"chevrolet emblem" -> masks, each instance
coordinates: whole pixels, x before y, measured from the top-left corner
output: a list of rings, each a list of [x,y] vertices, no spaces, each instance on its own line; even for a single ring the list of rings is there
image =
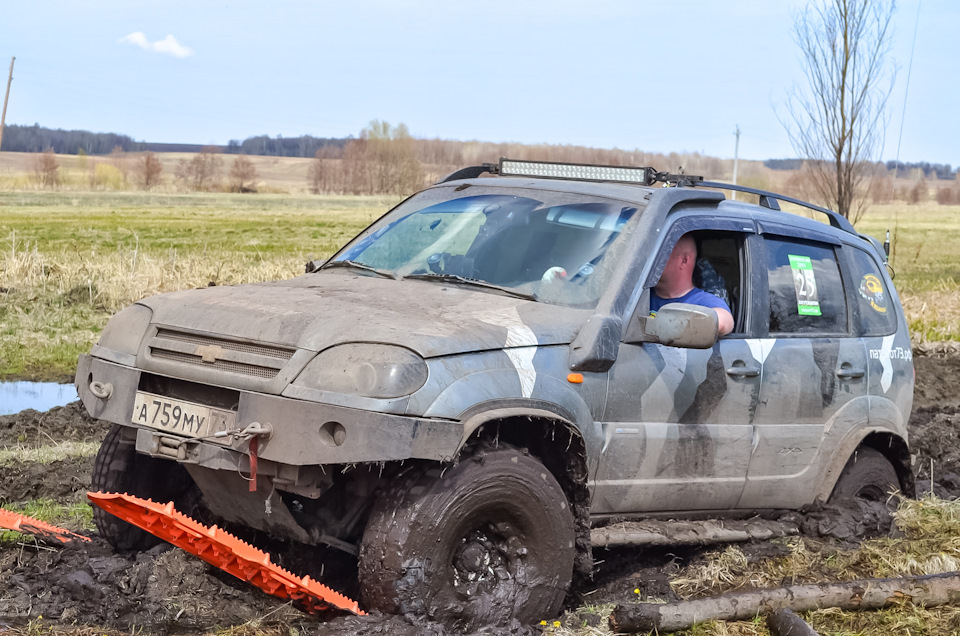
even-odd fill
[[[223,348],[217,345],[200,345],[195,350],[196,354],[200,355],[202,362],[207,363],[213,363],[217,361],[218,357],[223,353]]]

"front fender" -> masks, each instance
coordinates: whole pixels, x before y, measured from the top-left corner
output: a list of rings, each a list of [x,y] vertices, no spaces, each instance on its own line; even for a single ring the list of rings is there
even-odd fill
[[[482,423],[504,416],[547,417],[565,422],[579,433],[584,441],[588,462],[592,465],[599,454],[602,438],[599,424],[595,422],[589,403],[595,395],[603,396],[603,389],[593,385],[602,383],[601,378],[584,379],[583,383],[575,384],[539,373],[530,393],[525,396],[515,370],[497,369],[470,374],[447,386],[426,410],[423,416],[463,421],[464,425],[463,444]]]

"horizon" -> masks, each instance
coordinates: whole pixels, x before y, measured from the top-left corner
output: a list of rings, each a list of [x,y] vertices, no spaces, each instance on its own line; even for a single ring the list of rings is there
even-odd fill
[[[793,13],[804,4],[740,0],[722,4],[696,0],[680,13],[665,4],[602,0],[586,9],[577,0],[533,0],[513,5],[494,3],[483,10],[427,0],[372,0],[362,6],[290,0],[274,7],[243,0],[224,5],[170,0],[147,3],[100,0],[94,9],[64,0],[44,4],[18,3],[10,7],[0,28],[0,70],[17,56],[6,123],[28,126],[41,122],[60,129],[116,132],[146,143],[218,145],[255,136],[354,138],[372,120],[406,124],[414,138],[578,146],[658,153],[694,153],[729,160],[735,156],[735,128],[740,127],[739,159],[758,161],[797,158],[777,117],[792,85],[803,85],[798,49],[792,38]],[[960,44],[950,31],[960,20],[958,3],[904,0],[895,14],[892,56],[899,70],[888,104],[888,121],[881,161],[960,165],[960,133],[951,109],[959,90],[949,79],[960,72]],[[28,25],[43,25],[43,39]],[[918,35],[910,66],[915,25]]]

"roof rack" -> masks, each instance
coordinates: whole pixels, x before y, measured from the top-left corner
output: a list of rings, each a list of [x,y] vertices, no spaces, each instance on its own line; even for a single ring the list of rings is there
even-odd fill
[[[760,197],[759,205],[772,210],[780,210],[779,201],[788,202],[824,214],[828,217],[830,225],[834,227],[856,235],[858,233],[848,219],[830,209],[815,205],[789,196],[749,187],[718,182],[700,180],[689,185],[693,186],[714,188],[754,194]]]
[[[848,219],[833,211],[789,196],[739,185],[704,180],[703,176],[659,172],[650,167],[619,166],[516,160],[501,157],[498,163],[486,163],[457,170],[437,183],[463,179],[476,178],[485,173],[504,176],[520,176],[567,180],[625,183],[646,186],[662,183],[674,187],[706,187],[754,194],[759,196],[759,205],[772,210],[780,210],[779,201],[788,202],[826,215],[831,226],[854,234],[858,234]]]

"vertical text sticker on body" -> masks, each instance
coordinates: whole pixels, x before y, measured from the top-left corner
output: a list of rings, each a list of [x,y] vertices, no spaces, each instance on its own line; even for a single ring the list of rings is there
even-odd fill
[[[804,316],[822,316],[811,258],[807,256],[788,254],[795,285],[798,305],[798,314]]]

